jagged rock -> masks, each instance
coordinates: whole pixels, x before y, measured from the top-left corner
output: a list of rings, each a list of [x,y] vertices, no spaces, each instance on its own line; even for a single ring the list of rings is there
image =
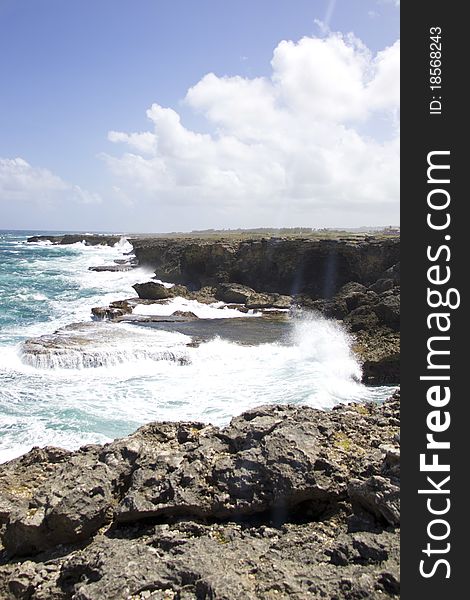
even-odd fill
[[[345,322],[351,331],[355,332],[363,330],[370,330],[376,328],[379,323],[379,319],[375,311],[369,306],[360,306],[348,313],[344,319]]]
[[[336,299],[336,298],[328,300],[321,299],[321,300],[310,301],[304,297],[296,297],[296,301],[299,306],[309,308],[319,312],[326,317],[339,320],[343,320],[348,313],[346,302],[342,299]]]
[[[362,285],[356,282],[351,282],[342,287],[334,297],[334,301],[344,303],[347,309],[346,314],[361,306],[373,304],[378,301],[378,295],[374,292]]]
[[[121,310],[125,313],[131,313],[133,309],[134,305],[134,304],[130,299],[128,300],[120,300],[111,302],[109,306],[112,308],[120,309]]]
[[[18,562],[14,559],[0,566],[0,597],[39,600],[86,600],[142,598],[212,598],[232,600],[235,596],[255,600],[298,598],[391,598],[399,594],[399,517],[396,438],[399,426],[399,395],[378,406],[374,404],[339,406],[328,412],[297,406],[265,406],[243,413],[224,429],[195,423],[151,423],[125,438],[103,446],[89,445],[76,452],[37,449],[0,467],[0,490],[6,490],[1,510],[4,522],[3,541],[8,555],[37,554],[35,561]],[[348,521],[350,513],[358,519],[353,531]]]
[[[8,520],[12,507],[21,508],[27,508],[39,481],[43,478],[55,472],[58,468],[69,456],[71,452],[61,449],[47,446],[43,448],[34,447],[31,451],[24,455],[0,466],[0,526],[4,525]]]
[[[400,338],[399,333],[391,331],[386,328],[378,328],[374,331],[361,330],[355,334],[356,341],[352,347],[361,360],[363,375],[363,382],[369,384],[377,385],[396,384],[400,378]]]
[[[374,310],[377,316],[383,324],[387,325],[396,330],[399,330],[400,320],[400,296],[392,295],[381,299],[379,303],[374,306]]]
[[[289,411],[291,418],[287,420],[285,411],[279,411],[279,417],[273,416],[268,417],[258,410],[247,413],[238,419],[234,419],[230,428],[221,434],[209,428],[193,425],[176,434],[182,440],[191,441],[191,458],[180,445],[175,447],[167,458],[160,452],[155,456],[147,455],[145,460],[140,462],[140,469],[133,474],[131,484],[117,510],[117,520],[122,521],[132,521],[150,517],[178,515],[185,512],[199,517],[232,518],[254,514],[278,507],[285,510],[305,500],[315,498],[320,505],[326,504],[344,491],[338,478],[334,481],[323,475],[321,465],[316,465],[320,450],[316,426],[303,423],[298,425],[295,411]],[[248,442],[241,446],[229,442],[239,437],[239,428],[245,429],[245,420],[249,420],[251,432],[255,428],[259,418],[263,423],[263,435],[248,437]],[[303,438],[302,450],[296,450],[292,442]],[[269,419],[269,428],[265,428],[265,419]]]
[[[165,561],[151,545],[134,540],[116,539],[100,537],[93,546],[71,556],[65,560],[60,572],[59,585],[70,593],[77,600],[89,600],[119,598],[128,598],[132,595],[146,589],[152,590],[158,587],[171,589],[169,583],[171,579],[169,568]]]
[[[372,359],[367,359],[362,363],[363,374],[362,381],[367,384],[378,385],[388,385],[396,383],[400,377],[400,355],[398,351],[394,353],[388,354],[382,350],[379,357]]]
[[[391,446],[383,445],[380,449],[386,453],[381,470],[383,475],[394,477],[399,479],[400,475],[400,448],[396,446]],[[399,442],[399,433],[397,442]]]
[[[220,518],[237,518],[274,510],[289,511],[298,504],[307,501],[314,502],[318,513],[346,496],[347,482],[362,472],[364,459],[373,457],[368,450],[358,451],[349,464],[340,459],[343,451],[349,452],[353,446],[368,445],[367,438],[361,438],[361,429],[370,436],[367,416],[339,410],[329,413],[301,407],[281,406],[255,409],[233,419],[230,426],[222,430],[196,423],[154,423],[143,427],[131,436],[98,449],[91,447],[69,455],[61,467],[45,478],[29,497],[28,508],[12,506],[4,534],[4,544],[9,553],[22,555],[33,553],[56,545],[85,539],[100,528],[113,513],[119,522],[133,522],[152,517],[190,516]],[[335,437],[334,431],[339,428],[342,434]]]
[[[109,520],[112,515],[111,507],[113,483],[112,474],[105,464],[97,462],[94,453],[84,453],[79,456],[73,456],[54,472],[52,476],[48,477],[46,485],[39,486],[31,497],[27,508],[12,507],[5,530],[3,538],[4,545],[11,554],[30,555],[63,543],[74,543],[87,539]]]
[[[346,298],[350,296],[358,293],[363,294],[367,292],[367,288],[363,284],[356,282],[351,281],[347,283],[340,288],[336,294],[336,297]]]
[[[130,306],[127,308],[123,308],[110,306],[108,307],[94,307],[91,309],[92,315],[98,319],[109,320],[113,320],[128,314],[132,313],[132,309]]]
[[[309,302],[303,297],[297,299],[300,304],[304,306],[309,306],[319,311],[325,316],[345,321],[352,331],[357,331],[363,329],[369,329],[374,327],[378,324],[378,319],[372,310],[372,306],[379,300],[379,295],[368,289],[362,284],[355,282],[351,282],[344,285],[333,298],[325,299],[321,299]]]
[[[345,566],[351,563],[362,564],[368,564],[381,563],[389,559],[391,542],[392,534],[384,532],[379,536],[369,532],[354,532],[352,535],[340,534],[333,544],[325,549],[325,554],[330,557],[331,563],[338,566]]]
[[[292,297],[278,294],[267,294],[253,293],[248,299],[245,304],[248,309],[259,309],[268,308],[283,309],[290,308],[292,304]]]
[[[395,527],[399,526],[400,522],[400,488],[388,479],[380,476],[373,476],[365,481],[361,481],[353,478],[348,485],[348,492],[352,503],[353,509],[363,509],[367,512],[372,514],[379,519],[383,519],[389,524]]]
[[[205,598],[232,600],[237,597],[249,600],[332,598],[348,599],[367,598],[374,600],[397,597],[399,593],[399,535],[384,531],[373,533],[364,532],[348,535],[346,531],[323,522],[287,523],[280,527],[247,525],[233,523],[205,524],[181,520],[173,524],[159,524],[139,529],[122,529],[110,535],[98,535],[90,545],[71,553],[60,561],[60,570],[55,559],[46,566],[28,561],[14,567],[10,576],[10,590],[19,579],[22,590],[26,590],[34,600],[58,600],[65,597],[80,600],[147,598],[162,600]],[[335,564],[334,556],[342,553],[346,558]],[[48,594],[41,597],[42,589]],[[12,598],[24,597],[16,594]]]
[[[222,283],[216,289],[215,298],[227,303],[244,305],[248,309],[252,309],[275,308],[280,309],[289,308],[292,303],[292,297],[279,294],[270,294],[257,292],[253,289],[243,285],[235,283]]]
[[[178,311],[173,312],[171,316],[174,317],[179,317],[190,320],[196,320],[200,318],[197,315],[190,311],[182,311],[178,310]]]
[[[138,294],[139,298],[143,299],[152,300],[158,300],[167,299],[173,296],[171,289],[166,287],[162,284],[152,281],[144,283],[137,283],[132,286]]]
[[[203,303],[208,304],[216,302],[215,291],[216,291],[215,287],[207,286],[192,292],[186,296],[189,299],[193,299],[199,302]]]
[[[244,285],[233,283],[222,283],[217,286],[215,295],[216,299],[227,303],[244,304],[256,293],[255,290]]]
[[[371,285],[369,289],[377,293],[378,294],[382,293],[391,289],[395,286],[394,280],[386,278],[388,279],[378,279],[375,283]]]
[[[173,298],[178,296],[189,299],[196,299],[194,293],[189,291],[187,287],[182,285],[175,285],[171,287],[167,287],[160,283],[152,281],[144,283],[137,283],[132,286],[136,291],[140,299],[147,300],[164,300]]]
[[[243,304],[230,304],[226,306],[227,309],[236,310],[244,313],[248,313],[250,309],[249,309]]]

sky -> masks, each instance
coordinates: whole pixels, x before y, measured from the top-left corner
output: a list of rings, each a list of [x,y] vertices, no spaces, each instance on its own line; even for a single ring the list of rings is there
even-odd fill
[[[66,0],[0,0],[0,229],[159,232],[213,228],[264,227],[352,227],[399,224],[399,0]]]

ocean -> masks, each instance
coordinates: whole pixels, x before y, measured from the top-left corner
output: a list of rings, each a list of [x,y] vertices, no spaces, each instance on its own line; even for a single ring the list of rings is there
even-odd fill
[[[311,314],[299,313],[284,323],[262,319],[255,313],[247,315],[217,303],[211,306],[176,298],[169,305],[141,306],[135,312],[142,314],[170,314],[176,310],[190,310],[201,318],[197,322],[150,326],[92,321],[91,308],[134,296],[133,283],[149,281],[153,273],[142,268],[121,272],[93,272],[88,267],[111,264],[132,252],[132,247],[124,237],[114,247],[77,245],[61,246],[43,242],[27,244],[26,237],[47,233],[35,231],[0,231],[0,462],[16,457],[36,446],[53,445],[73,449],[89,443],[103,443],[131,432],[141,425],[153,420],[195,420],[224,426],[233,416],[258,405],[273,403],[305,404],[326,410],[338,403],[353,401],[383,401],[395,388],[388,386],[368,387],[360,383],[361,369],[351,350],[351,340],[340,325]],[[46,335],[49,351],[38,356],[25,350],[25,341]],[[56,339],[65,340],[65,351],[57,352]]]

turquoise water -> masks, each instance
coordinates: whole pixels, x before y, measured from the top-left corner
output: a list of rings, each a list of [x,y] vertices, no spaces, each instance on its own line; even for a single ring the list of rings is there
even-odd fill
[[[0,328],[2,345],[21,340],[39,324],[60,320],[64,315],[64,308],[69,303],[76,303],[81,300],[86,301],[100,295],[99,281],[94,285],[84,285],[77,273],[77,261],[83,258],[84,248],[75,246],[55,246],[43,244],[26,244],[27,237],[45,233],[34,231],[23,232],[4,231],[0,233]],[[54,234],[59,234],[64,232],[47,232]]]
[[[0,300],[1,304],[0,325],[2,336],[1,340],[2,344],[21,339],[21,328],[40,322],[52,320],[54,313],[51,302],[62,300],[66,300],[78,291],[78,283],[68,280],[56,263],[57,259],[73,257],[76,253],[76,249],[64,247],[58,249],[46,246],[39,247],[24,244],[25,235],[34,235],[35,232],[7,232],[0,232]]]
[[[350,340],[339,326],[321,319],[305,316],[294,321],[281,343],[274,341],[277,334],[272,327],[264,333],[258,319],[235,319],[232,325],[225,318],[230,311],[198,306],[205,319],[181,331],[165,331],[125,324],[92,323],[90,310],[94,306],[108,305],[110,301],[134,296],[132,283],[148,280],[152,273],[139,268],[128,272],[91,272],[88,267],[112,263],[133,249],[125,239],[114,247],[88,247],[80,243],[68,247],[26,243],[27,237],[45,232],[4,232],[0,234],[0,461],[15,457],[34,446],[55,445],[73,449],[87,443],[102,443],[131,432],[145,422],[160,419],[184,419],[224,424],[234,415],[254,406],[271,402],[305,403],[315,407],[328,408],[339,402],[354,400],[382,400],[390,394],[391,388],[367,388],[359,383],[360,368],[350,350]],[[24,340],[50,334],[73,323],[82,323],[79,327],[67,332],[65,350],[59,357],[51,351],[38,361],[24,352]],[[197,347],[187,347],[195,332],[210,340]],[[183,357],[183,361],[167,360],[168,356]],[[245,343],[236,342],[238,330]],[[245,342],[251,339],[260,339],[257,345]],[[182,308],[181,301],[175,301],[175,309]]]

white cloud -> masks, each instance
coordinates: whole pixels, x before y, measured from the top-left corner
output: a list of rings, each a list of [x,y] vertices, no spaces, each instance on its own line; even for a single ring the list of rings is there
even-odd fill
[[[45,168],[31,166],[25,159],[18,158],[0,158],[0,201],[11,202],[22,202],[37,205],[51,205],[67,200],[86,204],[101,202],[99,194],[89,192],[76,185],[72,185],[66,182],[61,178]]]
[[[18,157],[19,158],[8,159],[0,158],[0,197],[9,200],[36,201],[52,197],[50,196],[64,191],[68,188],[63,180],[46,169],[32,167],[28,162]]]
[[[176,111],[154,103],[147,112],[153,130],[139,133],[109,132],[108,140],[127,144],[130,151],[119,156],[102,155],[118,183],[120,197],[152,203],[160,214],[177,216],[182,207],[194,209],[194,226],[285,225],[303,224],[318,225],[376,221],[393,222],[398,220],[399,162],[397,116],[399,105],[399,41],[375,55],[355,36],[329,33],[325,38],[303,38],[297,42],[283,41],[274,49],[271,78],[220,77],[210,72],[186,93],[185,108],[201,115],[207,120],[211,133],[199,133],[185,127]]]
[[[155,134],[148,132],[127,134],[122,132],[112,131],[108,132],[108,140],[116,143],[121,142],[125,143],[136,150],[145,154],[154,154],[156,149],[156,138]]]
[[[80,203],[87,204],[98,204],[102,202],[102,198],[98,193],[89,191],[84,189],[77,185],[72,186],[68,186],[68,190],[70,190],[72,199]]]

